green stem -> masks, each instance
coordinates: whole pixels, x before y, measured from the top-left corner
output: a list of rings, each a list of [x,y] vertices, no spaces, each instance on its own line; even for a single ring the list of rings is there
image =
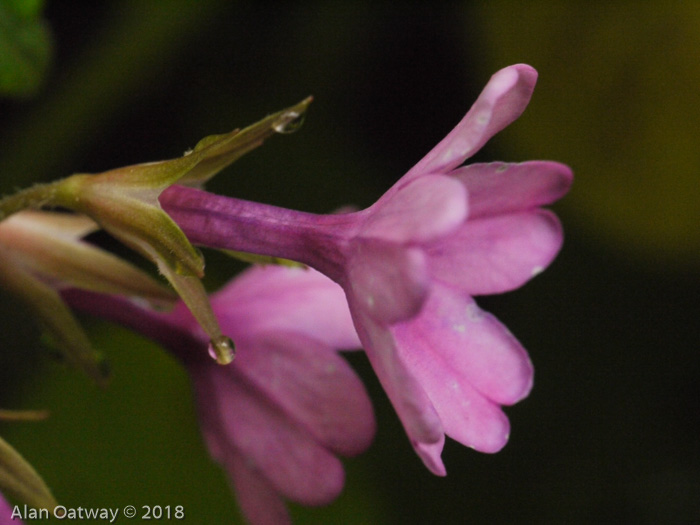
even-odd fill
[[[45,184],[38,184],[19,191],[13,194],[0,199],[0,221],[5,219],[9,216],[25,209],[37,209],[52,204],[55,199],[59,185],[63,183],[63,180]]]

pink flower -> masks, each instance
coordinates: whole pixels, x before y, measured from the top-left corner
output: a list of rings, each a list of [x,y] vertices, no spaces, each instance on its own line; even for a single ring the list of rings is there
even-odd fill
[[[517,118],[529,102],[538,74],[528,65],[515,65],[496,72],[461,123],[369,209],[343,215],[313,215],[210,194],[197,190],[172,186],[161,195],[161,204],[194,243],[293,259],[316,268],[343,286],[359,338],[416,451],[431,471],[442,476],[446,472],[440,457],[445,434],[479,451],[496,452],[506,444],[510,424],[500,408],[525,398],[532,387],[533,369],[526,352],[504,326],[476,306],[473,295],[500,293],[517,288],[548,266],[563,243],[560,223],[552,213],[540,208],[565,195],[573,178],[569,168],[555,162],[536,161],[517,164],[495,163],[458,167],[494,135]]]
[[[12,518],[13,509],[0,493],[0,525],[22,525],[23,522],[15,518]]]
[[[100,296],[71,291],[65,294],[70,304],[83,310],[121,323],[161,343],[184,363],[189,371],[196,396],[202,431],[212,457],[228,471],[243,512],[252,523],[286,523],[288,519],[283,498],[307,505],[324,505],[337,497],[344,484],[343,466],[336,455],[353,456],[365,450],[373,438],[375,425],[371,403],[360,380],[335,349],[357,348],[359,343],[340,287],[314,271],[279,267],[250,269],[210,298],[221,326],[237,340],[237,357],[231,365],[222,366],[205,357],[208,338],[182,303],[167,315],[144,309],[116,296]]]

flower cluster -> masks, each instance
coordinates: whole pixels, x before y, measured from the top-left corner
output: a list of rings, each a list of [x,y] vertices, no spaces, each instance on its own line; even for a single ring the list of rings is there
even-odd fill
[[[535,69],[521,64],[497,71],[464,119],[431,151],[373,205],[359,212],[335,215],[315,215],[214,195],[195,189],[174,186],[162,193],[161,204],[195,243],[294,259],[317,269],[343,287],[359,338],[415,449],[431,472],[444,476],[445,469],[440,458],[445,433],[465,445],[484,452],[500,451],[509,437],[509,424],[499,406],[516,403],[528,394],[532,384],[533,369],[526,352],[502,324],[478,308],[472,296],[513,290],[543,270],[557,254],[563,238],[557,217],[540,207],[556,200],[567,192],[573,177],[569,168],[555,162],[496,163],[459,166],[491,137],[523,113],[537,81]]]
[[[502,449],[509,436],[509,422],[501,408],[526,398],[533,384],[533,367],[524,348],[496,318],[478,308],[473,297],[515,290],[552,263],[563,241],[557,216],[542,208],[566,194],[573,178],[568,166],[546,161],[462,165],[494,135],[519,117],[529,102],[538,74],[528,65],[515,65],[496,72],[466,116],[445,138],[369,208],[356,212],[318,215],[212,194],[195,187],[273,133],[292,130],[308,105],[309,99],[242,131],[205,139],[181,159],[131,167],[96,176],[78,175],[29,200],[36,206],[60,205],[88,215],[102,227],[155,262],[181,298],[169,312],[161,307],[174,302],[170,294],[139,273],[140,284],[112,283],[116,267],[96,273],[98,250],[78,239],[86,231],[73,229],[64,248],[87,250],[82,267],[58,272],[59,262],[39,252],[10,219],[0,223],[0,281],[10,289],[14,271],[41,283],[44,294],[34,304],[45,305],[49,293],[53,301],[124,325],[153,339],[177,357],[190,372],[205,442],[211,454],[229,473],[243,513],[254,523],[288,522],[284,499],[314,506],[332,501],[343,488],[344,474],[338,456],[354,456],[368,447],[376,429],[371,404],[359,379],[337,351],[363,348],[396,411],[415,450],[430,471],[441,476],[446,472],[441,456],[446,435],[471,448],[489,453]],[[310,268],[268,265],[251,268],[207,299],[201,286],[202,258],[190,244],[238,252],[263,262],[295,261]],[[17,212],[18,203],[0,201],[0,212]],[[237,342],[237,358],[231,361],[227,335]],[[84,346],[77,363],[91,370]],[[64,336],[69,347],[77,329]]]

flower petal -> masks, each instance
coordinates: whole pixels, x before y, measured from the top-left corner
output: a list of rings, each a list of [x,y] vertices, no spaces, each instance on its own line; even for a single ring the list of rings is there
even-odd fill
[[[431,399],[443,422],[446,435],[466,446],[483,453],[497,453],[507,444],[510,434],[510,422],[498,405],[488,400],[478,393],[467,383],[458,383],[437,370],[430,393]]]
[[[444,357],[446,343],[441,345],[437,334],[425,333],[422,326],[415,326],[416,319],[409,322],[394,326],[392,330],[407,366],[424,388],[441,421],[446,434],[463,444],[482,452],[492,453],[500,450],[506,444],[509,434],[509,422],[499,407],[474,388],[462,370],[455,370]],[[424,449],[419,452],[427,467],[431,469],[431,462],[436,462],[437,449]]]
[[[480,309],[471,297],[461,294],[442,286],[436,285],[419,316],[395,326],[392,330],[400,344],[401,354],[409,363],[419,363],[423,360],[434,362],[437,367],[444,366],[460,384],[469,383],[485,397],[498,404],[513,404],[527,396],[532,386],[533,368],[526,351],[507,329],[493,316]]]
[[[340,286],[315,270],[274,266],[249,268],[210,299],[225,331],[228,331],[234,339],[238,336],[232,325],[244,326],[247,334],[280,331],[291,331],[311,337],[335,349],[355,349],[361,346],[351,318],[344,292]]]
[[[475,153],[494,135],[506,127],[520,116],[529,102],[537,79],[537,72],[529,65],[519,64],[504,68],[493,75],[473,106],[459,124],[434,148],[403,177],[404,182],[421,174],[434,173],[445,173],[458,166]]]
[[[81,312],[117,323],[146,337],[160,344],[185,364],[192,362],[210,362],[211,358],[207,353],[207,338],[201,330],[197,330],[195,320],[185,305],[181,301],[169,312],[156,311],[137,300],[121,296],[101,294],[73,288],[61,290],[61,296],[71,308]]]
[[[440,476],[446,476],[446,469],[441,458],[441,454],[443,450],[445,441],[444,433],[438,442],[426,444],[428,443],[411,442],[416,452],[423,462],[426,467],[434,474]]]
[[[228,447],[240,455],[249,467],[259,472],[282,496],[305,505],[321,505],[329,503],[339,495],[344,483],[344,474],[341,462],[324,447],[317,443],[312,435],[288,415],[244,376],[235,366],[221,367],[208,364],[199,367],[190,367],[200,409],[202,427],[206,434],[219,433],[218,444],[211,452],[221,462],[223,453]]]
[[[431,444],[439,443],[443,435],[441,422],[422,386],[400,357],[393,337],[389,329],[378,324],[355,305],[351,299],[350,306],[365,351],[380,382],[393,405],[412,443]]]
[[[533,369],[526,352],[513,336],[492,316],[479,309],[471,298],[464,297],[438,285],[426,303],[420,315],[406,322],[394,325],[391,330],[395,338],[400,356],[424,388],[442,422],[446,434],[466,445],[483,452],[497,452],[508,440],[509,422],[497,404],[513,404],[528,394],[532,385]]]
[[[370,444],[374,436],[375,428],[372,405],[361,381],[344,359],[334,352],[328,351],[324,344],[305,336],[289,332],[276,332],[266,335],[258,334],[250,345],[245,340],[238,338],[239,350],[237,358],[233,365],[271,399],[275,401],[291,418],[309,430],[320,443],[335,453],[350,456],[363,452]]]
[[[421,242],[446,234],[464,221],[467,214],[467,198],[465,190],[451,178],[436,175],[422,177],[407,184],[402,183],[389,191],[367,211],[368,217],[360,233],[361,237],[380,239],[396,243]]]
[[[498,162],[483,164],[472,164],[453,171],[449,174],[461,181],[467,187],[469,198],[469,220],[488,216],[499,215],[526,210],[552,203],[567,193],[573,180],[573,174],[569,167],[556,162],[546,161],[531,161],[520,163],[506,163]]]
[[[284,502],[270,483],[259,472],[252,468],[248,464],[239,454],[229,453],[224,463],[233,483],[237,500],[244,514],[250,523],[258,525],[284,525],[292,523]]]
[[[558,253],[563,240],[562,228],[556,216],[549,211],[541,210],[492,217],[466,222],[457,233],[426,248],[431,275],[437,280],[459,288],[470,295],[479,295],[500,293],[518,288],[549,265]]]
[[[13,509],[0,493],[0,525],[21,525],[24,523],[22,521],[16,520],[13,518],[11,518]]]
[[[352,252],[349,256],[347,267],[347,286],[346,293],[353,296],[358,306],[382,324],[389,324],[415,315],[420,309],[427,293],[429,284],[426,261],[423,251],[417,249],[404,247],[379,241],[359,239],[352,243]]]

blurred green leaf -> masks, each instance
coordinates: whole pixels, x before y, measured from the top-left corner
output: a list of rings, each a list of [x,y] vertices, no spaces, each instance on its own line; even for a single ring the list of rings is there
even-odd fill
[[[698,132],[700,125],[700,62],[692,59],[700,49],[700,3],[672,3],[661,8],[659,3],[617,2],[590,5],[584,2],[560,3],[545,1],[522,3],[499,0],[480,4],[479,15],[486,58],[492,70],[515,62],[528,62],[541,73],[531,105],[520,120],[500,135],[520,155],[551,158],[571,165],[577,177],[572,191],[562,203],[569,215],[588,236],[609,242],[620,252],[677,266],[700,265],[700,184],[700,152]]]
[[[52,53],[52,43],[47,25],[39,16],[44,3],[40,0],[0,0],[0,95],[16,97],[27,97],[36,94],[45,76]]]
[[[44,0],[3,0],[0,2],[16,13],[16,15],[24,19],[30,19],[38,16],[43,8],[44,4]]]

